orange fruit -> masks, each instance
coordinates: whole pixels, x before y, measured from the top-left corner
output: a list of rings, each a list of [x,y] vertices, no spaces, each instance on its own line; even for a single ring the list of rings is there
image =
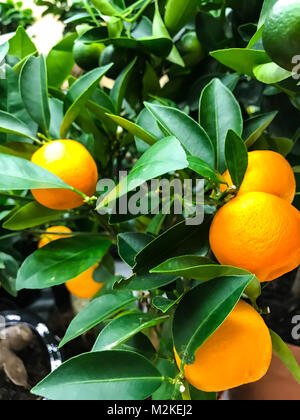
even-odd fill
[[[66,286],[70,293],[82,299],[88,299],[93,297],[96,293],[100,291],[103,286],[103,283],[99,283],[95,282],[93,278],[93,274],[95,270],[100,264],[96,264],[86,271],[70,281],[66,282]]]
[[[54,226],[47,229],[47,233],[42,235],[37,248],[41,248],[45,246],[51,242],[59,239],[68,238],[72,236],[70,235],[65,235],[73,232],[67,227],[65,226]],[[58,235],[58,233],[63,233],[64,235]]]
[[[277,196],[291,203],[293,202],[296,191],[296,181],[294,173],[288,161],[281,154],[271,151],[254,151],[248,153],[249,161],[249,165],[238,195],[244,194],[250,192],[266,192]],[[223,175],[229,186],[233,185],[229,172],[228,171]],[[226,185],[222,185],[221,190],[222,192],[226,190]]]
[[[232,312],[216,332],[197,350],[195,362],[191,365],[185,365],[184,371],[187,381],[193,386],[201,391],[210,392],[218,392],[223,391],[260,380],[268,371],[271,363],[272,355],[272,343],[269,331],[263,319],[250,305],[243,301],[240,301]],[[175,349],[175,357],[179,370],[182,363]]]
[[[211,248],[219,263],[245,269],[256,275],[261,282],[271,281],[297,268],[300,262],[300,212],[285,200],[273,195],[262,192],[251,192],[237,197],[229,202],[220,209],[215,216],[210,231],[210,242]]]
[[[66,286],[69,291],[74,295],[80,298],[84,299],[88,299],[94,296],[103,287],[103,283],[99,283],[94,281],[93,276],[95,270],[100,264],[96,264],[90,268],[73,279],[66,282]],[[47,245],[51,242],[59,239],[68,238],[73,235],[58,235],[53,233],[59,233],[72,234],[72,231],[68,227],[62,226],[55,226],[47,229],[47,233],[42,235],[38,245],[39,249]]]
[[[72,140],[58,140],[46,144],[33,154],[31,161],[35,164],[51,172],[63,180],[64,182],[90,197],[95,193],[98,177],[98,173],[96,163],[90,154],[84,146],[77,142]],[[32,190],[32,194],[39,203],[46,207],[57,210],[65,210],[80,207],[83,203],[83,198],[78,194],[69,190],[57,189],[39,189],[37,190]]]

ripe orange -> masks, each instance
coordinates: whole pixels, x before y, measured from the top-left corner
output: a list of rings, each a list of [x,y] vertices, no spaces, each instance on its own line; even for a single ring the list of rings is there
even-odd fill
[[[94,281],[93,276],[95,270],[100,264],[96,264],[89,269],[73,279],[66,282],[66,286],[69,291],[74,295],[80,298],[84,299],[88,299],[94,296],[103,287],[103,283],[99,283]],[[38,247],[41,248],[45,246],[51,242],[59,239],[68,238],[73,235],[58,235],[53,233],[59,233],[72,234],[72,231],[68,227],[62,226],[55,226],[47,229],[47,233],[42,235]]]
[[[272,343],[269,331],[263,319],[250,305],[243,301],[240,301],[233,311],[217,331],[197,350],[194,364],[185,366],[184,370],[187,381],[196,388],[202,391],[209,392],[218,392],[223,391],[260,380],[267,372],[270,366],[272,355]],[[181,362],[179,357],[175,349],[175,355],[177,364],[180,370]]]
[[[71,293],[79,298],[84,299],[88,299],[93,297],[96,293],[100,291],[103,286],[103,283],[99,283],[95,282],[93,278],[93,274],[99,264],[96,264],[86,271],[70,281],[66,282],[66,287]]]
[[[59,239],[68,238],[72,236],[73,235],[67,235],[68,233],[72,233],[72,232],[68,227],[64,226],[54,226],[47,229],[47,233],[42,235],[37,248],[41,248],[45,246],[51,242]],[[58,235],[58,233],[62,233],[65,235]]]
[[[220,209],[214,218],[210,231],[210,244],[213,252],[220,263],[224,265],[230,265],[248,270],[257,276],[261,282],[271,281],[297,268],[300,262],[300,212],[286,201],[276,196],[262,192],[253,192],[238,196]]]
[[[284,199],[291,203],[293,202],[296,190],[296,182],[294,173],[288,161],[281,154],[271,151],[254,151],[248,153],[249,161],[248,168],[243,182],[239,191],[239,195],[251,192],[264,192],[272,194]],[[233,184],[229,173],[228,171],[223,175],[229,186]],[[226,186],[222,184],[221,189],[222,192],[226,190]]]
[[[57,140],[45,145],[33,154],[31,161],[35,164],[44,168],[61,178],[64,182],[90,197],[95,193],[98,177],[98,173],[96,163],[90,154],[84,146],[77,142],[72,140]],[[83,203],[83,198],[75,192],[61,189],[41,189],[37,190],[32,190],[32,194],[39,203],[46,207],[57,210],[65,210],[80,207]]]

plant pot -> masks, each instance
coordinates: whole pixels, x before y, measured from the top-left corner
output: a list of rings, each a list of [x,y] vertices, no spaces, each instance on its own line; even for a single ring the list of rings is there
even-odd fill
[[[62,355],[58,348],[58,340],[51,333],[46,325],[41,320],[31,313],[23,311],[12,310],[0,312],[0,317],[4,318],[5,324],[1,323],[1,327],[10,327],[21,324],[30,328],[33,333],[33,340],[27,348],[15,354],[23,361],[28,375],[28,384],[32,387],[42,380],[43,378],[62,364]],[[0,400],[35,400],[40,398],[31,394],[29,390],[16,385],[7,378],[4,371],[0,370]]]
[[[274,400],[272,401],[281,400],[300,400],[300,386],[285,366],[277,356],[273,354],[273,358],[270,369],[266,376],[261,380],[255,383],[243,386],[229,391],[229,399],[232,400]],[[298,363],[300,364],[300,347],[289,345],[289,347],[293,353]]]

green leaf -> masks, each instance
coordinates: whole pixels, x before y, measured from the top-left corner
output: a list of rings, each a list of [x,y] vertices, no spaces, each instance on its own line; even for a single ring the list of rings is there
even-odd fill
[[[152,396],[152,401],[169,401],[176,397],[179,393],[177,389],[175,384],[167,382],[164,382],[161,386]],[[156,366],[162,374],[166,377],[175,378],[178,373],[178,370],[176,364],[167,359],[158,358]]]
[[[72,188],[66,184],[59,178],[45,169],[34,164],[27,160],[18,157],[2,154],[0,156],[0,190],[5,191],[16,190],[39,189],[68,189],[72,190]]]
[[[117,290],[140,291],[150,290],[154,290],[170,284],[177,280],[177,276],[172,276],[157,274],[150,274],[146,272],[142,272],[139,274],[135,274],[128,279],[122,279],[114,284],[114,289]]]
[[[264,0],[264,1],[260,17],[258,25],[259,28],[263,26],[266,19],[275,4],[278,0]]]
[[[13,134],[18,136],[27,138],[34,141],[37,139],[34,136],[34,135],[27,125],[17,118],[15,116],[3,111],[0,111],[0,132],[4,133]]]
[[[272,62],[268,56],[265,51],[260,50],[246,49],[240,49],[238,48],[236,49],[218,50],[210,53],[212,57],[219,61],[224,65],[234,70],[240,74],[245,74],[255,78],[253,71],[255,67]]]
[[[243,138],[245,139],[246,145],[249,148],[254,145],[256,141],[257,141],[272,122],[279,112],[276,111],[272,112],[255,116],[245,121],[244,125]]]
[[[50,111],[48,99],[48,92],[47,71],[45,59],[42,55],[38,57],[29,57],[22,69],[20,76],[20,90],[23,101],[28,113],[44,132],[47,135],[50,123]]]
[[[111,350],[123,343],[136,334],[148,328],[153,327],[165,321],[170,317],[166,316],[161,316],[149,314],[137,313],[122,315],[112,321],[103,329],[98,337],[92,351],[102,351]]]
[[[30,160],[33,154],[37,151],[37,147],[34,145],[29,143],[17,142],[9,142],[4,144],[6,145],[4,146],[0,145],[0,153],[9,155],[19,157],[23,159]]]
[[[292,150],[294,146],[294,142],[292,139],[281,137],[276,137],[270,136],[266,134],[262,136],[256,141],[255,146],[255,150],[271,150],[281,154],[286,157]]]
[[[42,289],[63,283],[76,277],[90,268],[101,260],[107,252],[112,243],[109,240],[96,237],[87,237],[83,240],[79,237],[74,237],[57,240],[38,250],[29,256],[22,265],[19,271],[17,279],[17,289]]]
[[[131,77],[133,73],[133,70],[137,61],[137,58],[135,58],[121,73],[116,80],[112,89],[110,93],[110,96],[115,105],[116,111],[118,115],[121,112],[123,101],[125,97],[129,82]]]
[[[186,224],[186,220],[180,223],[171,228],[155,239],[140,252],[136,257],[136,265],[134,269],[136,273],[142,270],[150,270],[169,258],[190,254],[191,252],[201,256],[203,256],[207,254],[209,248],[208,239],[208,234],[210,226],[210,220],[206,220],[203,224],[196,226],[191,226]]]
[[[49,86],[60,87],[67,78],[71,72],[73,68],[75,63],[72,52],[75,40],[77,36],[75,33],[67,35],[54,46],[49,53],[46,59]]]
[[[189,168],[203,177],[215,183],[226,184],[226,180],[224,179],[220,173],[215,170],[204,161],[201,159],[193,156],[189,156],[187,157],[189,164]]]
[[[180,142],[189,155],[198,157],[206,162],[213,167],[215,158],[213,146],[211,140],[201,126],[200,126],[190,117],[183,112],[175,108],[168,107],[149,103],[145,103],[146,107],[167,132],[167,133],[176,137]]]
[[[248,168],[248,151],[246,146],[242,138],[233,131],[229,130],[226,137],[225,144],[225,155],[226,165],[229,171],[233,184],[237,187],[238,191],[241,186]]]
[[[63,339],[60,344],[60,348],[70,341],[73,340],[96,326],[102,322],[116,314],[125,307],[137,299],[133,296],[131,292],[120,292],[116,293],[107,293],[91,301],[73,320],[69,326],[67,331]]]
[[[272,340],[273,350],[284,364],[294,377],[299,384],[300,384],[300,367],[297,362],[293,354],[286,344],[284,342],[274,331],[270,330],[271,338]]]
[[[106,16],[120,16],[120,14],[117,9],[113,7],[110,1],[106,0],[91,0],[91,3],[98,9],[100,13]]]
[[[141,127],[134,123],[126,119],[116,115],[110,114],[106,114],[109,118],[116,122],[118,125],[122,127],[135,136],[142,140],[146,143],[151,146],[159,140],[153,136],[150,132],[148,132]]]
[[[216,168],[221,174],[226,170],[225,156],[225,143],[228,130],[231,129],[235,131],[238,135],[242,135],[243,125],[243,121],[240,107],[231,91],[218,79],[215,79],[207,85],[202,92],[199,107],[199,118],[201,126],[205,129],[214,144],[216,160],[215,162]]]
[[[138,253],[147,245],[153,240],[152,236],[137,232],[131,232],[127,233],[123,233],[119,234],[117,239],[118,243],[118,252],[121,259],[132,268],[135,264],[135,258]]]
[[[136,353],[118,350],[112,350],[114,351],[89,353],[78,356],[66,362],[52,373],[32,390],[34,394],[43,396],[48,399],[57,400],[94,400],[98,401],[117,400],[143,400],[149,397],[163,383],[163,378],[157,369],[153,366],[151,362],[142,356]]]
[[[91,97],[94,91],[98,85],[100,80],[112,66],[112,64],[106,66],[95,69],[79,78],[72,86],[68,92],[66,99],[66,103],[71,103],[65,115],[61,128],[60,132],[61,138],[66,138],[70,127],[75,120],[79,115],[88,101]]]
[[[154,307],[164,313],[167,313],[173,306],[177,304],[179,300],[173,300],[160,296],[158,296],[153,299],[152,304]]]
[[[247,276],[231,276],[218,278],[199,285],[186,295],[179,305],[175,313],[173,328],[173,334],[175,346],[183,365],[188,364],[193,364],[195,360],[195,353],[207,340],[223,323],[239,301],[247,285],[252,281],[253,275]]]
[[[156,355],[156,350],[150,340],[145,334],[141,332],[134,336],[124,343],[118,346],[118,349],[123,350],[132,351],[136,353],[142,354],[144,356],[149,359],[155,359]]]
[[[0,252],[0,258],[2,265],[0,268],[0,283],[6,292],[15,297],[17,296],[16,283],[16,278],[19,267],[18,263],[16,261],[12,256],[2,252]]]
[[[122,180],[119,185],[104,198],[97,207],[97,210],[103,209],[116,200],[129,192],[134,190],[146,182],[167,173],[186,168],[188,164],[185,153],[178,140],[174,137],[169,137],[155,143],[151,148],[147,150],[134,166],[132,170],[127,177]],[[170,150],[172,150],[172,159],[170,159]]]
[[[176,34],[179,30],[183,28],[188,21],[192,18],[199,4],[199,0],[183,0],[185,1],[177,0],[168,0],[166,5],[165,18],[165,22],[167,27],[172,34]]]
[[[261,64],[261,65],[254,67],[253,72],[254,75],[257,79],[259,81],[266,84],[275,84],[287,79],[291,77],[293,73],[286,70],[280,67],[275,63],[271,63]]]
[[[161,16],[158,3],[156,0],[155,5],[155,14],[153,20],[153,35],[158,37],[169,38],[172,42],[172,39],[169,33]],[[167,58],[167,60],[182,67],[185,67],[185,64],[182,58],[175,45],[173,45],[171,52]]]
[[[207,258],[195,255],[185,255],[177,257],[168,260],[151,270],[151,273],[158,273],[178,276],[205,282],[216,278],[228,276],[243,276],[252,274],[245,270],[231,266],[221,266]]]
[[[15,56],[22,60],[32,54],[35,54],[37,51],[36,47],[30,38],[27,34],[25,30],[22,26],[19,26],[15,34],[9,41],[9,49],[8,54],[11,55]]]
[[[49,209],[45,207],[34,201],[34,202],[25,205],[12,215],[9,219],[4,222],[2,226],[6,229],[15,231],[22,230],[38,226],[58,219],[65,213],[58,211]]]

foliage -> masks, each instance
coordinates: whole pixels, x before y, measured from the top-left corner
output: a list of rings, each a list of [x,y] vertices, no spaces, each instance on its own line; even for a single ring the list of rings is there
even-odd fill
[[[8,43],[0,47],[0,56],[5,57],[6,79],[0,79],[0,197],[2,226],[0,239],[1,283],[7,291],[14,294],[23,289],[39,289],[63,283],[102,260],[98,281],[105,283],[103,290],[72,320],[61,346],[97,326],[105,324],[92,351],[70,360],[36,387],[33,392],[54,399],[74,399],[74,395],[86,399],[145,399],[149,397],[165,399],[185,399],[189,395],[187,383],[182,394],[183,374],[168,359],[174,361],[173,344],[184,357],[184,363],[190,363],[196,351],[225,320],[241,297],[250,300],[259,311],[257,300],[262,288],[253,274],[238,268],[218,265],[209,252],[208,231],[215,211],[231,197],[232,191],[220,192],[220,184],[225,183],[221,175],[227,167],[238,188],[247,170],[247,149],[271,149],[286,155],[299,176],[299,88],[291,75],[275,66],[262,50],[260,29],[267,6],[260,0],[218,0],[206,1],[182,0],[154,1],[94,0],[72,5],[77,10],[65,8],[65,3],[37,1],[47,5],[49,11],[57,13],[77,26],[75,31],[68,32],[46,57],[40,55],[22,27]],[[170,195],[171,215],[151,215],[144,207],[135,215],[97,213],[94,199],[89,201],[79,209],[63,212],[42,208],[33,199],[30,189],[45,188],[73,189],[54,176],[28,162],[32,153],[44,143],[59,138],[71,138],[85,145],[96,160],[101,178],[112,178],[117,184],[119,170],[129,170],[127,186],[124,180],[99,203],[97,211],[119,202],[128,193],[128,201],[142,183],[156,178],[205,180],[204,224],[190,227],[185,221],[196,212],[192,204],[190,214],[176,215],[173,206],[177,197]],[[75,78],[71,73],[75,63],[72,53],[75,42],[106,44],[98,67]],[[16,252],[16,246],[38,238],[50,224],[67,224],[74,233],[72,238],[58,240],[26,257]],[[185,33],[196,32],[206,56],[191,67],[186,64],[177,47]],[[134,272],[130,278],[121,278],[105,264],[115,255],[116,246],[120,257]],[[300,371],[281,342],[276,348],[298,379]],[[193,399],[216,399],[216,395],[201,393],[191,389]],[[154,350],[150,340],[154,334],[159,340],[159,351]],[[206,305],[199,304],[205,296]]]
[[[24,27],[30,26],[34,21],[32,10],[28,8],[24,8],[22,1],[7,0],[0,3],[0,34],[3,34],[15,31],[20,24]]]

